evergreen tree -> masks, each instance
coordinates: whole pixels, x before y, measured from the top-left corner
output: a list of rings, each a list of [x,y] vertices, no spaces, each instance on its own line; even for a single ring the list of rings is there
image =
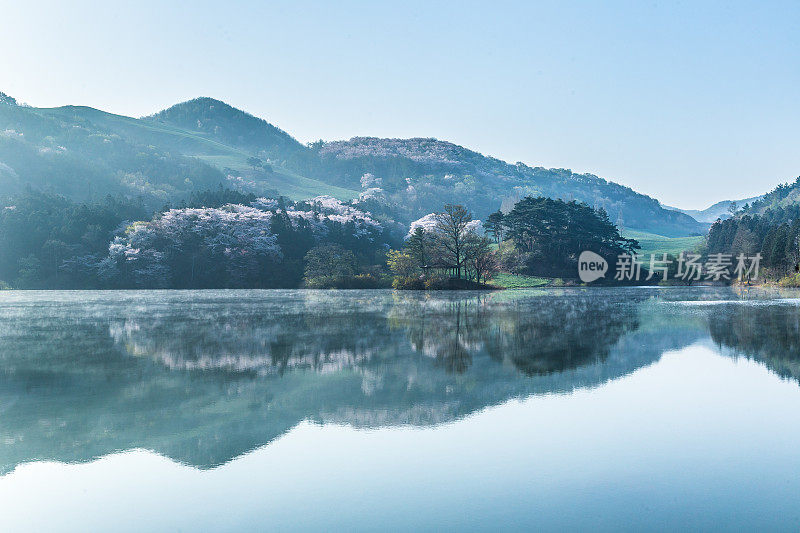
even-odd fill
[[[605,257],[612,263],[620,253],[630,253],[639,248],[638,242],[621,236],[616,226],[611,223],[606,212],[602,209],[595,210],[586,204],[574,201],[567,202],[543,197],[527,197],[520,201],[504,218],[507,236],[513,241],[518,250],[529,255],[528,264],[528,272],[544,275],[563,275],[567,272],[572,273],[576,267],[578,255],[585,250],[591,250]]]
[[[495,243],[499,243],[503,240],[504,232],[503,220],[505,215],[499,210],[488,216],[484,224],[486,232],[491,236]]]

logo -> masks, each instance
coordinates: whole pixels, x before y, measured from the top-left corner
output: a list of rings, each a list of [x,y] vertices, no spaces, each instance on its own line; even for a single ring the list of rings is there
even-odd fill
[[[590,283],[604,276],[608,270],[608,263],[603,257],[591,251],[583,251],[578,258],[578,272],[580,280],[585,283]]]

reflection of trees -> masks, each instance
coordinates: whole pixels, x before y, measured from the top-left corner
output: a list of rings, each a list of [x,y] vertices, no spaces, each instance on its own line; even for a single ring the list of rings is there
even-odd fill
[[[735,354],[763,362],[769,368],[782,377],[800,381],[800,307],[792,305],[752,305],[744,303],[724,306],[709,313],[709,328],[712,338],[717,345],[733,349]]]
[[[450,372],[463,373],[477,354],[484,353],[497,361],[508,362],[527,375],[543,375],[598,362],[606,357],[610,348],[626,333],[638,327],[636,308],[628,302],[609,303],[594,296],[569,293],[560,297],[552,296],[541,302],[547,305],[538,308],[527,301],[495,304],[487,297],[441,302],[420,302],[416,305],[397,305],[391,312],[392,325],[404,327],[415,350],[435,358],[438,364]]]
[[[486,325],[485,307],[486,303],[485,296],[467,299],[443,299],[439,300],[413,299],[402,299],[389,311],[389,320],[394,330],[404,330],[413,350],[434,359],[436,365],[451,373],[464,373],[471,365],[473,353],[480,349],[480,335]]]
[[[492,331],[489,343],[489,353],[494,359],[511,361],[520,371],[528,375],[539,375],[557,372],[599,362],[606,358],[610,349],[624,334],[637,328],[638,322],[636,308],[627,302],[608,303],[605,299],[585,296],[565,299],[545,313],[532,313],[518,307],[510,312],[511,317],[503,322],[503,328]]]
[[[259,306],[199,307],[154,314],[132,312],[111,322],[108,329],[116,344],[132,354],[151,357],[173,370],[222,371],[257,375],[282,374],[290,370],[338,371],[348,368],[364,371],[397,351],[398,345],[410,345],[413,351],[431,358],[435,366],[453,374],[463,374],[471,367],[476,356],[487,356],[496,361],[509,364],[528,375],[543,375],[601,361],[623,334],[637,328],[636,308],[628,302],[609,303],[595,295],[570,292],[539,299],[541,306],[532,305],[530,300],[495,301],[491,295],[463,296],[455,294],[430,298],[419,294],[401,295],[393,298],[364,296],[354,303],[342,295],[310,292],[300,301],[275,299]]]
[[[383,291],[188,293],[174,293],[98,294],[94,301],[50,304],[35,299],[10,311],[0,306],[0,443],[0,473],[32,459],[83,461],[119,450],[144,447],[196,466],[211,467],[274,439],[301,421],[334,422],[370,428],[398,424],[428,425],[448,422],[510,398],[594,386],[655,361],[661,353],[630,337],[628,347],[605,359],[604,351],[624,332],[636,328],[636,305],[625,299],[627,307],[599,306],[577,292],[506,301],[497,294],[394,294]],[[581,342],[580,335],[602,337],[601,347]],[[578,317],[600,311],[605,314],[588,325]]]
[[[417,344],[417,349],[429,350],[433,344],[435,356],[437,366],[444,368],[449,373],[464,373],[472,363],[472,355],[469,349],[478,346],[476,336],[483,329],[485,322],[485,313],[480,301],[458,301],[449,303],[432,318],[433,326],[427,330],[431,333],[427,340],[423,338],[421,346]]]
[[[259,305],[244,304],[177,310],[165,314],[129,313],[124,317],[111,322],[109,330],[116,343],[134,355],[148,356],[175,370],[209,370],[253,374],[281,374],[289,370],[310,370],[326,372],[355,367],[372,357],[376,348],[388,340],[388,329],[384,320],[377,318],[382,315],[383,302],[368,298],[361,299],[357,311],[337,304],[337,300],[326,301],[318,296],[311,295],[305,300],[272,298]]]

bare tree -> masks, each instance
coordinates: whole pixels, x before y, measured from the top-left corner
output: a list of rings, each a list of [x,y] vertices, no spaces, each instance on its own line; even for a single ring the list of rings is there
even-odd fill
[[[465,275],[468,280],[474,280],[480,283],[482,279],[484,283],[499,269],[499,261],[496,253],[491,250],[491,240],[484,236],[479,236],[473,233],[469,233],[465,243],[464,253],[465,261]]]
[[[465,244],[468,237],[468,230],[469,224],[472,220],[471,213],[462,205],[456,205],[448,204],[444,206],[444,211],[435,215],[436,223],[435,229],[441,240],[441,244],[451,263],[456,270],[457,276],[460,280],[464,259]]]

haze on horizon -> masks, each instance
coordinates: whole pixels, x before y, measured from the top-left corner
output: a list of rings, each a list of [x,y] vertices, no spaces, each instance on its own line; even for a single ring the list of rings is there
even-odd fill
[[[161,3],[146,1],[121,5],[85,1],[69,3],[34,1],[4,6],[0,26],[0,90],[32,106],[86,105],[123,115],[142,116],[196,96],[212,96],[269,121],[304,142],[366,136],[439,138],[512,162],[590,172],[682,208],[704,208],[717,201],[759,195],[800,174],[800,107],[796,101],[800,78],[800,4],[790,2],[674,4],[606,3],[457,3],[406,2],[400,5],[359,2],[297,2]]]

